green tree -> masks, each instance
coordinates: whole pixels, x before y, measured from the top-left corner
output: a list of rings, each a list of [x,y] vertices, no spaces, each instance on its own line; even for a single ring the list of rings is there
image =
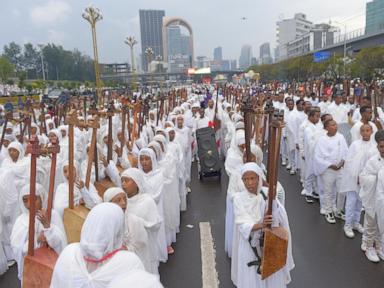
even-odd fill
[[[10,45],[5,45],[3,51],[4,49],[3,55],[13,64],[16,69],[16,71],[20,71],[22,69],[23,65],[23,59],[22,50],[21,46],[15,43],[16,42],[12,42],[8,44]]]
[[[4,83],[6,83],[8,79],[14,72],[14,67],[7,57],[3,56],[1,56],[0,59],[0,80]]]

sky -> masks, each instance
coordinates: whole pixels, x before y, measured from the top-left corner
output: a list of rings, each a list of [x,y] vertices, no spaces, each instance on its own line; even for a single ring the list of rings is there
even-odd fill
[[[66,49],[77,49],[86,54],[93,56],[90,26],[81,16],[83,9],[91,4],[100,9],[103,15],[103,20],[97,23],[97,36],[100,63],[116,63],[127,62],[130,57],[130,50],[123,40],[128,36],[133,36],[140,41],[139,9],[158,9],[165,10],[166,16],[177,16],[183,18],[192,26],[194,35],[194,48],[196,56],[203,55],[213,59],[213,49],[218,46],[222,46],[224,59],[239,59],[242,44],[250,44],[253,48],[253,55],[259,58],[259,46],[265,42],[270,42],[272,47],[275,47],[276,35],[276,21],[286,18],[292,18],[295,13],[301,12],[307,14],[307,19],[315,23],[331,22],[336,26],[349,31],[365,27],[365,8],[367,0],[216,0],[95,0],[91,3],[87,0],[0,0],[0,48],[12,41],[21,44],[29,42],[36,44],[54,43],[62,45]],[[136,45],[136,56],[140,53],[140,45]],[[242,21],[243,16],[248,19]]]

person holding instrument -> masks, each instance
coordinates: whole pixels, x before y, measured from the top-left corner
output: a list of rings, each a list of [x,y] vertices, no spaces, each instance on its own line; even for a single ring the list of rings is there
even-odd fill
[[[232,279],[238,288],[260,287],[273,288],[284,288],[290,281],[290,271],[294,266],[291,249],[291,240],[289,236],[289,241],[286,265],[281,269],[263,281],[258,271],[258,266],[251,263],[260,261],[258,255],[262,255],[262,249],[260,241],[263,233],[263,229],[271,225],[274,227],[282,226],[289,231],[289,224],[287,214],[284,208],[277,199],[273,203],[273,211],[272,215],[266,215],[267,207],[267,190],[263,185],[261,168],[255,163],[250,162],[243,165],[241,170],[242,180],[246,189],[234,196],[234,207],[235,223],[237,230],[235,236],[238,242],[238,259],[236,267],[236,278]]]

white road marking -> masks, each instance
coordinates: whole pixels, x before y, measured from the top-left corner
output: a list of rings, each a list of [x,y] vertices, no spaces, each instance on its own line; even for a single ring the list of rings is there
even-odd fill
[[[199,222],[200,234],[201,249],[202,271],[202,288],[219,288],[219,283],[218,274],[216,268],[216,259],[215,261],[216,252],[214,247],[214,243],[211,231],[211,227],[209,222]]]

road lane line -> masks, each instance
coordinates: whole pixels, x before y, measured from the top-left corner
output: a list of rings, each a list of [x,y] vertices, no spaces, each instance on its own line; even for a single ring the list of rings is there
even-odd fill
[[[219,286],[218,274],[216,268],[216,258],[215,260],[216,252],[214,247],[214,243],[211,231],[211,226],[209,222],[199,222],[200,233],[201,249],[202,271],[202,288],[218,288]]]

